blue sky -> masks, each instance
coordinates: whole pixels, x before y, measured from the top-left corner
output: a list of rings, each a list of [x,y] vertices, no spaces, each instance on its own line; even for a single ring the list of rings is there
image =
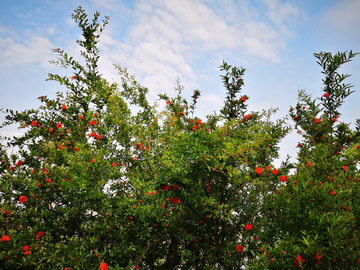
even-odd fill
[[[118,0],[66,1],[34,0],[30,1],[0,1],[0,108],[20,110],[35,108],[40,105],[36,98],[42,95],[55,96],[55,92],[67,90],[54,82],[45,82],[48,72],[71,76],[71,71],[49,64],[49,60],[57,58],[51,49],[60,48],[81,60],[79,48],[75,42],[82,34],[70,16],[78,5],[82,6],[91,18],[96,10],[110,18],[109,24],[101,37],[99,46],[101,51],[100,70],[107,80],[120,82],[120,78],[112,67],[113,63],[127,68],[134,73],[141,84],[149,88],[149,101],[155,101],[158,93],[176,94],[174,88],[177,76],[185,87],[184,96],[189,97],[194,89],[199,89],[202,95],[198,103],[197,113],[201,117],[221,108],[225,93],[220,80],[218,67],[224,60],[230,64],[246,68],[243,93],[249,96],[249,110],[279,108],[276,118],[286,117],[290,106],[296,105],[297,89],[305,89],[315,97],[322,96],[321,70],[312,53],[347,51],[360,52],[360,0],[288,0],[215,0],[183,0],[179,1],[163,0],[124,1]],[[346,102],[342,109],[343,114],[340,120],[353,123],[360,115],[360,91],[356,91]],[[341,69],[342,73],[354,74],[346,81],[354,86],[353,91],[360,88],[360,54]],[[292,132],[282,143],[281,155],[295,155],[297,142],[302,139]],[[3,136],[19,134],[16,127],[9,127],[0,132]],[[1,114],[0,121],[5,118]]]

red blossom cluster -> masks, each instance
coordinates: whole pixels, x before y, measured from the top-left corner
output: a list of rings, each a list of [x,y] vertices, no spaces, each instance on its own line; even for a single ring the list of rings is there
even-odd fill
[[[24,161],[20,160],[16,163],[17,168],[18,167],[22,164],[24,163],[22,162]]]
[[[286,181],[287,183],[287,176],[285,175],[281,176],[280,175],[280,180],[285,183]]]
[[[37,233],[38,237],[37,235],[36,240],[38,240],[45,235],[44,234],[42,231],[40,231]]]
[[[182,201],[180,200],[175,196],[169,201],[175,204],[180,203],[182,203]]]
[[[27,199],[27,197],[23,195],[21,197],[20,195],[19,202],[22,203],[26,203]]]
[[[93,137],[97,139],[98,140],[100,140],[102,136],[99,134],[97,134],[94,130],[92,133],[88,134],[88,137]]]
[[[100,270],[108,270],[108,266],[107,263],[101,263],[100,268]]]
[[[297,259],[293,262],[295,267],[298,268],[300,268],[299,263],[300,261],[301,263],[301,264],[306,260],[302,258],[301,255],[299,255],[295,258]]]
[[[27,245],[26,244],[23,248],[24,253],[25,251],[24,255],[25,257],[30,254],[32,253],[30,252],[29,251],[30,247]]]
[[[9,241],[10,239],[10,238],[7,234],[6,236],[2,236],[1,242],[2,241],[4,243]]]
[[[243,249],[243,246],[241,245],[237,245],[236,248],[239,253],[241,253]]]
[[[256,167],[255,170],[256,173],[260,175],[261,175],[264,170],[264,169]]]
[[[320,252],[317,252],[315,256],[316,263],[319,264],[320,264],[320,261],[322,257],[320,254]]]

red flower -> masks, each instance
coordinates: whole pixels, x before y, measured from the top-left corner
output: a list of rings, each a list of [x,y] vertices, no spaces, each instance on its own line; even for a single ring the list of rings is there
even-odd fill
[[[257,241],[259,239],[255,236],[253,237],[254,241]]]
[[[320,257],[320,252],[317,252],[315,256],[316,262],[318,264],[320,264],[320,260],[322,257],[321,255]]]
[[[295,267],[298,268],[300,268],[299,263],[300,261],[301,263],[301,264],[306,260],[302,258],[301,259],[301,255],[299,255],[295,258],[297,259],[293,262]]]
[[[243,103],[244,102],[246,101],[246,97],[242,97],[241,99]]]
[[[71,79],[76,79],[75,75],[74,77],[73,75]]]
[[[113,162],[112,165],[114,167],[116,167],[116,163]]]
[[[350,207],[346,206],[344,208],[347,212],[349,208]]]
[[[97,135],[96,137],[99,141],[101,139],[101,135]]]
[[[194,133],[198,127],[197,126],[196,124],[193,129]]]
[[[287,177],[285,174],[284,176],[280,176],[280,180],[283,182],[287,182]]]
[[[264,169],[256,167],[255,170],[256,173],[260,175],[261,175]]]
[[[242,245],[238,245],[237,247],[236,245],[236,248],[239,253],[242,252],[243,248],[243,246]]]
[[[168,99],[167,104],[171,104],[171,101],[169,100]]]
[[[334,191],[330,191],[331,196],[333,196],[335,192]]]
[[[62,128],[62,124],[60,123],[59,122],[56,126],[59,128]]]
[[[22,203],[26,203],[27,199],[27,197],[23,195],[21,197],[20,195],[19,202]]]
[[[80,150],[76,147],[73,149],[76,151]]]
[[[32,121],[32,126],[35,127],[36,126],[38,122],[36,121]]]
[[[345,172],[347,172],[347,167],[345,166],[340,167],[343,169],[344,169]]]
[[[326,97],[330,94],[328,93],[326,93],[322,96],[325,97]]]
[[[30,248],[28,245],[26,245],[23,247],[23,251],[27,252]]]
[[[65,110],[67,109],[67,106],[66,105],[62,105],[62,109]]]
[[[101,263],[100,268],[100,270],[108,270],[108,268],[107,263]]]
[[[79,115],[79,119],[83,119],[83,116],[81,115]]]
[[[179,190],[177,189],[179,188],[178,185],[174,185],[173,187],[173,191]]]
[[[165,185],[165,186],[160,189],[167,191],[165,190],[167,190],[171,187],[170,186],[166,184]]]
[[[45,234],[43,232],[39,231],[38,234],[39,237],[41,237]]]
[[[246,119],[248,119],[252,116],[250,115],[245,115],[244,118]]]
[[[49,133],[51,133],[53,129],[54,128],[50,128],[49,131]]]
[[[40,183],[37,184],[39,188],[40,187],[43,185]]]
[[[322,120],[319,118],[317,118],[315,119],[316,123],[318,123]]]
[[[173,197],[171,200],[171,202],[175,204],[178,203],[178,198],[177,197]]]
[[[202,120],[201,122],[201,119],[197,119],[197,123],[200,124],[201,124]]]
[[[271,172],[275,175],[279,174],[278,173],[278,170],[276,168]]]
[[[248,230],[252,230],[253,227],[252,224],[246,224],[245,229]]]
[[[27,251],[24,253],[24,255],[25,257],[30,254],[32,253]]]
[[[94,126],[95,124],[96,123],[92,120],[89,122],[91,123],[89,124]]]
[[[50,178],[46,180],[46,182],[51,184],[52,183],[52,179]]]
[[[22,162],[24,161],[20,160],[16,163],[17,168],[18,167],[22,164],[24,163]]]
[[[94,161],[94,159],[91,159],[90,163],[93,163]]]
[[[10,240],[10,238],[7,234],[6,236],[2,236],[2,239],[3,243],[4,243]]]
[[[278,194],[279,194],[279,192],[277,188],[274,188],[275,193]]]
[[[311,166],[311,165],[308,161],[306,165],[309,167]]]

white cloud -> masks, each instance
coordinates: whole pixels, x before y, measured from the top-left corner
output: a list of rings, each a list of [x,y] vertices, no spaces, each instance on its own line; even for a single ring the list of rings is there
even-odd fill
[[[124,12],[125,7],[126,8],[124,4],[122,4],[122,1],[114,0],[105,0],[107,1],[101,0],[92,0],[93,4],[94,4],[99,7],[103,8],[110,11],[119,11]]]
[[[69,16],[66,20],[66,22],[69,26],[74,27],[76,26],[75,20],[70,17]]]
[[[35,36],[31,36],[30,39],[18,42],[11,37],[0,37],[0,60],[2,68],[6,68],[7,69],[15,65],[26,65],[30,64],[39,63],[43,66],[49,67],[48,60],[52,58],[52,51],[51,51],[54,47],[48,39],[42,36],[37,35]]]
[[[223,4],[219,11],[206,5],[208,2],[188,0],[179,1],[153,0],[141,0],[135,5],[136,9],[129,15],[137,19],[129,30],[130,35],[122,43],[111,37],[115,30],[107,28],[106,34],[102,35],[101,43],[103,54],[103,63],[114,63],[128,67],[130,72],[135,71],[144,85],[149,88],[150,93],[153,97],[160,92],[172,92],[175,78],[179,75],[186,88],[197,88],[196,80],[200,77],[193,69],[192,65],[195,60],[205,54],[209,54],[215,57],[236,54],[237,59],[242,54],[245,61],[249,61],[253,58],[273,62],[280,62],[279,51],[287,46],[280,31],[274,28],[269,23],[263,22],[259,19],[261,14],[249,5],[247,1],[241,0],[239,5],[229,0],[226,6],[231,8],[226,9],[226,15],[223,11]],[[282,26],[293,17],[297,15],[296,10],[292,5],[268,1],[273,21],[277,16],[277,23]],[[113,76],[114,72],[109,69],[104,73]],[[99,5],[109,8],[108,6],[95,1]],[[273,13],[276,8],[279,8],[278,14]],[[244,12],[244,16],[238,16]]]
[[[288,2],[284,3],[279,2],[279,0],[263,0],[267,5],[269,9],[268,12],[266,12],[270,20],[278,26],[284,27],[284,23],[289,22],[293,22],[297,20],[299,14],[299,10]]]
[[[210,93],[200,97],[198,101],[198,108],[197,112],[201,112],[202,115],[206,115],[213,114],[214,110],[215,112],[219,112],[219,111],[223,105],[223,101],[220,96],[217,95],[213,93]]]
[[[347,33],[351,35],[359,35],[360,33],[359,27],[360,23],[360,18],[359,14],[360,10],[360,0],[344,0],[339,2],[328,10],[324,15],[324,23],[332,26],[339,30],[343,33]]]

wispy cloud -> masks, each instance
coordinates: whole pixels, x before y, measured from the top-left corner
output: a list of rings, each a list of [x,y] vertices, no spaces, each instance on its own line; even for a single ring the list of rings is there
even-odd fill
[[[350,36],[355,35],[360,35],[360,28],[359,30],[360,22],[360,18],[359,14],[360,10],[360,0],[342,0],[336,4],[331,8],[324,14],[324,23],[336,29],[337,33],[344,35],[345,34]]]
[[[184,85],[193,89],[198,87],[197,80],[199,76],[192,68],[194,61],[207,54],[217,57],[222,55],[235,53],[242,56],[247,61],[255,59],[267,62],[280,62],[279,52],[286,47],[286,39],[290,32],[285,24],[297,15],[297,9],[290,5],[268,0],[264,6],[270,20],[264,21],[258,19],[261,15],[244,0],[239,5],[229,0],[226,5],[228,16],[223,16],[224,8],[219,12],[207,5],[207,2],[189,0],[177,1],[155,0],[146,1],[142,0],[135,3],[135,8],[131,14],[132,18],[137,18],[129,30],[129,35],[122,43],[111,38],[111,29],[102,37],[105,53],[105,62],[123,63],[131,70],[136,70],[136,73],[142,77],[142,82],[150,89],[150,93],[153,97],[159,92],[172,92],[176,76],[180,76]]]
[[[52,57],[51,53],[51,49],[54,47],[51,43],[46,37],[39,35],[29,37],[31,38],[20,41],[18,41],[12,37],[0,37],[0,62],[2,63],[0,69],[8,69],[16,65],[25,65],[37,63],[47,67],[49,59]]]

